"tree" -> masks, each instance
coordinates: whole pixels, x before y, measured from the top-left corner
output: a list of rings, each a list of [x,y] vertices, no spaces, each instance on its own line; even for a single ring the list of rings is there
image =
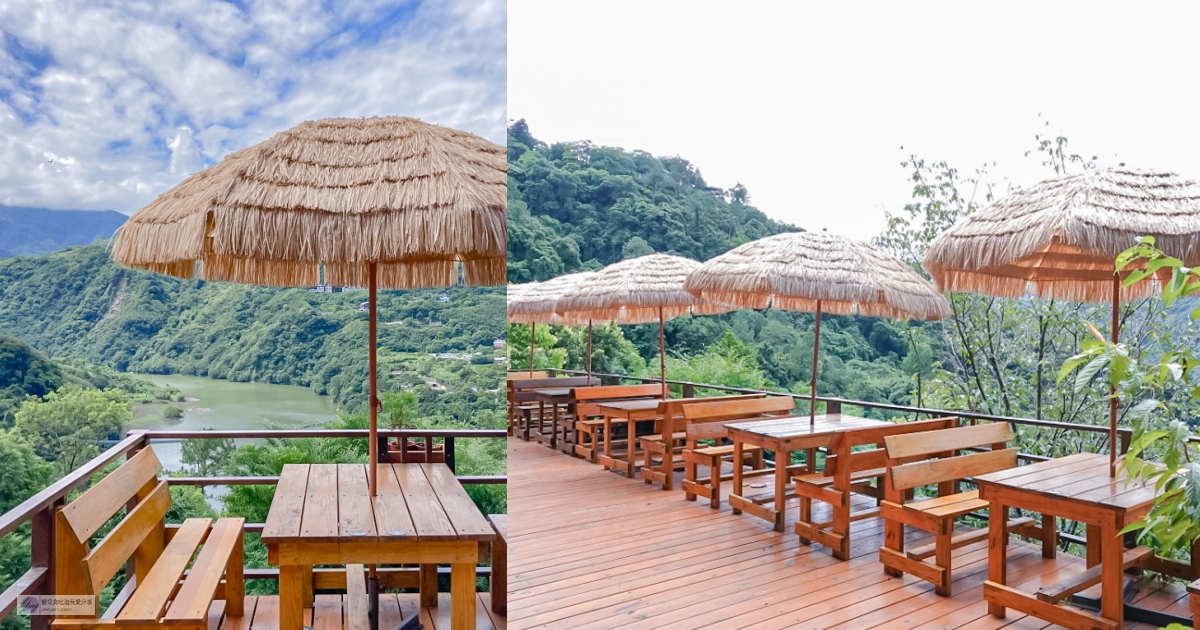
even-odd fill
[[[96,441],[119,439],[122,425],[132,420],[131,406],[125,393],[119,390],[82,389],[70,386],[48,394],[41,399],[31,397],[25,400],[15,415],[15,430],[30,443],[39,457],[48,461],[54,461],[59,475],[68,473],[100,453]]]
[[[203,477],[219,474],[230,466],[232,459],[232,455],[236,448],[234,440],[230,438],[218,439],[208,438],[184,439],[181,444],[181,463],[190,467],[192,474]],[[210,431],[213,429],[204,429]]]
[[[632,236],[621,249],[622,260],[635,258],[655,253],[655,251],[641,236]]]
[[[38,456],[24,438],[10,430],[0,430],[0,513],[7,511],[49,484],[53,477],[53,466]]]

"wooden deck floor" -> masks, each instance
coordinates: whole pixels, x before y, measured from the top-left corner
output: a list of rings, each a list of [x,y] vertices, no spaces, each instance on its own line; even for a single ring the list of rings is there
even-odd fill
[[[450,614],[450,595],[446,593],[439,594],[439,606],[431,608],[420,608],[418,594],[409,594],[381,594],[380,599],[380,630],[391,630],[404,620],[418,613],[425,630],[447,630],[451,629]],[[279,598],[275,596],[247,596],[245,602],[245,615],[239,618],[223,617],[224,602],[216,601],[210,611],[208,630],[279,630]],[[342,630],[344,626],[343,595],[315,595],[315,608],[305,610],[305,624],[316,630]],[[477,630],[507,630],[504,616],[495,615],[490,608],[490,596],[486,593],[478,593],[477,614]]]
[[[648,628],[659,629],[708,628],[907,628],[1033,629],[1054,627],[1011,610],[1004,621],[989,616],[980,589],[986,577],[986,541],[955,552],[953,598],[936,596],[930,584],[911,577],[889,578],[877,560],[882,538],[882,520],[868,519],[853,524],[852,560],[839,563],[822,546],[802,547],[792,529],[797,510],[791,506],[785,535],[773,531],[765,521],[686,501],[679,490],[666,492],[540,445],[511,438],[508,443],[509,559],[509,608],[511,628]],[[1060,553],[1058,560],[1041,559],[1040,547],[1014,542],[1009,554],[1009,583],[1031,591],[1041,584],[1052,584],[1085,568],[1081,559]],[[1182,587],[1144,580],[1136,603],[1186,616],[1186,593]]]

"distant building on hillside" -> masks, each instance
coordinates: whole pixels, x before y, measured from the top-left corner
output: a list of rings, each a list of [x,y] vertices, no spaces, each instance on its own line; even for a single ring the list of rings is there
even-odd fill
[[[495,339],[492,344],[494,349],[505,349],[507,346],[506,341],[501,339]]]
[[[358,311],[361,312],[368,312],[370,307],[370,301],[364,301],[359,304]]]
[[[448,294],[446,293],[442,293],[438,299],[439,304],[440,303],[448,303],[450,302],[450,298]]]

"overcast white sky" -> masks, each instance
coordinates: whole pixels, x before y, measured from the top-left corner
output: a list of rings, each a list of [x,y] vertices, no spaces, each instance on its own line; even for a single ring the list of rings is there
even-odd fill
[[[1034,133],[1063,133],[1077,152],[1098,155],[1100,164],[1172,170],[1190,178],[1200,178],[1200,57],[1195,46],[1200,3],[994,3],[930,2],[823,3],[655,1],[610,0],[602,3],[508,0],[508,118],[526,118],[535,137],[549,142],[582,140],[689,159],[714,186],[747,185],[753,203],[769,215],[811,229],[821,229],[866,239],[884,229],[884,210],[898,211],[910,199],[911,185],[899,164],[911,151],[929,160],[947,160],[964,172],[995,161],[994,176],[1021,187],[1052,175],[1024,151],[1034,148]]]
[[[239,0],[69,1],[0,0],[0,204],[133,212],[190,173],[212,164],[229,152],[257,143],[304,120],[337,116],[407,115],[473,132],[497,143],[504,143],[506,54],[505,0]]]

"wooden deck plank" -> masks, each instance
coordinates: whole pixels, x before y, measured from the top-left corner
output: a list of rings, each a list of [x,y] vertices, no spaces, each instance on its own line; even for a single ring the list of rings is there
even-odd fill
[[[598,466],[523,441],[508,440],[509,479],[510,615],[512,628],[662,629],[703,628],[999,628],[1044,629],[1050,624],[1010,610],[1004,621],[990,616],[980,588],[988,570],[986,541],[955,550],[954,598],[937,597],[931,584],[910,576],[891,578],[884,574],[877,555],[882,539],[882,519],[872,518],[854,522],[850,561],[835,561],[823,545],[801,546],[791,527],[798,513],[794,503],[788,505],[786,535],[772,531],[768,523],[685,500],[682,492],[667,491],[604,471]],[[1083,560],[1063,554],[1056,560],[1042,559],[1039,546],[1013,540],[1009,549],[1009,582],[1031,591],[1084,570]],[[1156,607],[1181,606],[1172,592],[1144,598]],[[930,540],[923,532],[909,531],[907,545],[918,545]],[[856,506],[874,505],[868,497],[855,497]],[[819,520],[826,506],[817,505],[816,516]]]
[[[427,630],[448,630],[451,610],[449,593],[440,594],[437,608],[420,608],[418,593],[401,594],[383,593],[380,597],[380,630],[389,630],[413,615],[420,615],[421,622]],[[279,596],[248,596],[245,600],[246,615],[241,618],[229,618],[222,615],[219,607],[215,603],[210,619],[210,629],[215,630],[279,630]],[[318,594],[315,599],[315,607],[305,609],[304,623],[316,630],[341,630],[345,628],[344,611],[344,595],[330,594]],[[506,617],[490,613],[490,601],[487,593],[477,593],[476,607],[477,611],[477,630],[507,630]],[[211,625],[218,622],[219,626]]]

